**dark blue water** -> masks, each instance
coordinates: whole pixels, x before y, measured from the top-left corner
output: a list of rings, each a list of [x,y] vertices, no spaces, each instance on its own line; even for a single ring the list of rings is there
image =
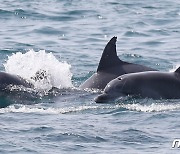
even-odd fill
[[[180,37],[180,2],[177,0],[154,0],[150,1],[144,0],[128,0],[124,1],[112,0],[93,0],[89,1],[81,0],[33,0],[29,1],[19,0],[2,0],[0,4],[0,70],[20,75],[28,79],[37,69],[47,69],[51,77],[51,82],[36,83],[36,91],[29,92],[13,90],[11,94],[0,98],[1,109],[0,110],[0,153],[68,153],[131,153],[136,154],[143,153],[179,153],[179,148],[171,148],[173,140],[180,137],[180,118],[180,100],[122,99],[110,104],[96,104],[93,99],[100,93],[95,91],[82,91],[75,89],[96,70],[102,52],[107,42],[114,36],[118,36],[117,46],[118,56],[123,60],[149,66],[162,71],[172,71],[179,66],[180,54],[179,56],[180,47],[179,43]],[[47,95],[45,91],[56,85],[60,90]],[[39,93],[37,97],[37,90]]]

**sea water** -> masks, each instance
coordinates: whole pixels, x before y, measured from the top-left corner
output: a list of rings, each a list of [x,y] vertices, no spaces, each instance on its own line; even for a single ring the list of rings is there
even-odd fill
[[[33,90],[12,88],[11,94],[0,97],[0,137],[1,141],[0,146],[0,153],[39,153],[37,154],[62,153],[129,153],[135,154],[144,153],[179,153],[178,147],[172,148],[172,144],[175,139],[180,139],[179,119],[180,113],[180,100],[165,100],[141,99],[122,98],[110,104],[96,104],[93,99],[101,92],[97,91],[83,91],[78,89],[78,86],[91,76],[96,70],[103,50],[107,42],[114,36],[118,36],[117,45],[117,52],[120,59],[130,62],[145,65],[166,72],[173,71],[180,66],[180,47],[179,43],[180,37],[180,2],[177,0],[135,0],[137,1],[129,0],[124,1],[112,0],[93,0],[89,1],[81,0],[33,0],[29,1],[21,0],[2,0],[0,4],[0,71],[4,71],[9,73],[18,75],[33,83],[35,87]],[[45,71],[48,78],[36,81],[31,78],[40,70]],[[49,93],[53,86],[58,88]]]

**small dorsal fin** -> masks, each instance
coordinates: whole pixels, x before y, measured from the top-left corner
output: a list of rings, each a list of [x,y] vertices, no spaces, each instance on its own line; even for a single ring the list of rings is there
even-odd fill
[[[180,74],[180,66],[178,69],[177,68],[175,72]]]
[[[106,70],[107,68],[112,67],[118,64],[122,63],[122,62],[117,55],[116,47],[116,43],[117,37],[114,36],[107,44],[104,50],[101,58],[99,64],[97,71],[97,72],[100,71]]]

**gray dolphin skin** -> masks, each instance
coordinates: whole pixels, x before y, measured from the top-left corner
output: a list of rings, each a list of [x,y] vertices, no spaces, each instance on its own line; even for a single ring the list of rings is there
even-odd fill
[[[33,86],[29,83],[24,79],[23,79],[20,77],[16,75],[8,74],[10,73],[0,72],[0,91],[5,91],[9,85],[21,85],[25,87],[29,87],[29,88]]]
[[[107,44],[104,50],[97,69],[97,72],[95,73],[80,86],[80,89],[87,89],[85,88],[94,89],[104,89],[108,82],[109,82],[119,76],[125,74],[138,72],[151,71],[156,71],[156,69],[136,64],[130,63],[120,60],[118,56],[117,57],[116,47],[116,43],[117,37],[113,37]]]
[[[120,76],[117,78],[108,83],[104,90],[103,94],[102,94],[95,98],[95,102],[100,103],[112,101],[122,96],[127,96],[131,95],[134,96],[138,96],[141,98],[146,98],[159,99],[180,99],[180,67],[174,72],[169,72],[167,73],[155,71],[149,72],[132,73]]]

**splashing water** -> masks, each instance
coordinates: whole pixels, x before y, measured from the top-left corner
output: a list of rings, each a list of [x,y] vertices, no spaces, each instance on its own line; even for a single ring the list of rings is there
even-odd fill
[[[12,105],[6,108],[2,108],[0,109],[0,113],[8,113],[12,112],[23,113],[29,113],[48,114],[63,114],[75,112],[82,112],[88,110],[108,110],[112,112],[117,112],[119,108],[120,109],[124,108],[128,110],[142,112],[162,112],[179,110],[180,109],[180,105],[178,104],[174,105],[170,104],[164,104],[162,103],[160,104],[153,103],[149,105],[133,104],[119,104],[111,106],[112,105],[102,106],[95,105],[93,106],[87,105],[77,106],[63,107],[61,108],[45,107],[25,105],[20,104]]]
[[[179,62],[178,64],[174,64],[176,65],[171,69],[170,68],[169,72],[173,72],[177,70],[180,66]]]
[[[120,106],[129,110],[135,111],[148,112],[159,112],[168,111],[179,110],[180,108],[180,104],[167,104],[159,103],[161,104],[153,103],[149,105],[133,104],[124,104]]]
[[[31,50],[24,54],[20,52],[18,52],[8,57],[8,59],[4,65],[5,69],[6,72],[9,73],[18,75],[27,80],[33,83],[35,88],[36,89],[40,91],[47,91],[54,87],[61,89],[64,88],[68,88],[73,86],[71,81],[72,75],[71,70],[70,72],[71,65],[70,65],[66,62],[59,62],[56,58],[52,53],[46,53],[45,50],[41,50],[37,52],[33,51],[35,50]],[[38,71],[39,72],[41,71],[46,72],[46,73],[45,77],[41,76],[40,80],[34,80],[33,77],[35,77]]]

